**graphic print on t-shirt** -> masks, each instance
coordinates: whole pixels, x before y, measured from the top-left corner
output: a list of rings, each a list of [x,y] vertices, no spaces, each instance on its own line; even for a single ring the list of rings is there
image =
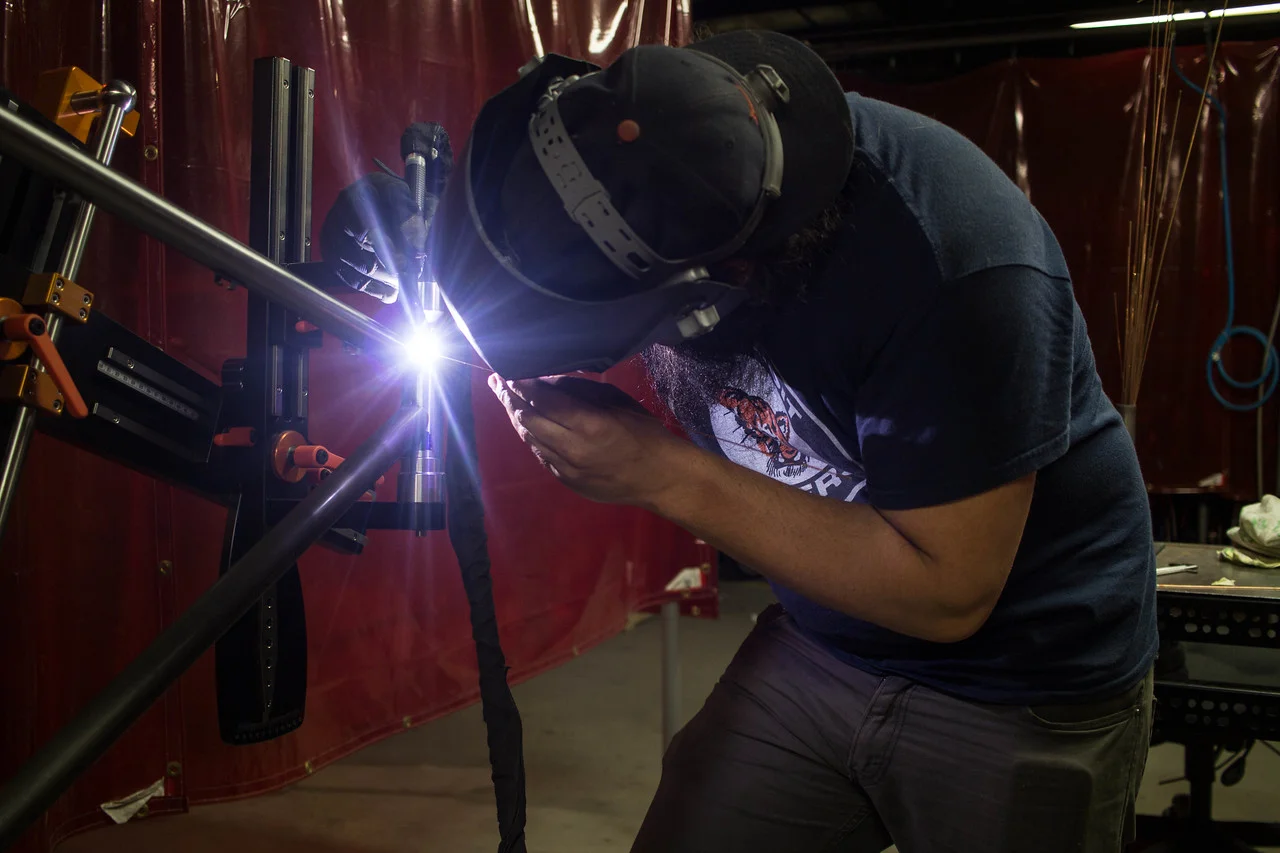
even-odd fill
[[[826,461],[814,448],[813,444],[823,440],[813,432],[824,433],[823,427],[800,406],[782,383],[767,372],[749,390],[738,387],[726,387],[720,391],[710,413],[712,431],[723,453],[733,462],[784,483],[821,496],[850,502],[855,500],[865,485],[865,477],[851,461],[839,467]],[[805,434],[813,440],[806,441]]]

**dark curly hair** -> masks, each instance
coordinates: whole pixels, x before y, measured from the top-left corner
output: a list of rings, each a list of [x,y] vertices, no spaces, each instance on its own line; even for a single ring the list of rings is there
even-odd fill
[[[714,332],[675,347],[653,346],[641,354],[655,395],[687,430],[702,417],[724,386],[751,386],[751,377],[764,368],[757,348],[762,335],[785,307],[806,300],[813,283],[828,258],[852,205],[847,190],[808,224],[771,251],[756,257],[737,257],[722,263],[715,272],[725,281],[740,285],[752,295],[747,303],[723,319]]]

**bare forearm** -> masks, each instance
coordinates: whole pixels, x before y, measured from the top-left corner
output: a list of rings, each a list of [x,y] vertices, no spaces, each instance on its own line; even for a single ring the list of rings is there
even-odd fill
[[[656,498],[651,509],[776,582],[824,606],[906,635],[939,642],[956,641],[973,632],[984,617],[963,594],[956,594],[931,559],[896,530],[873,507],[817,497],[742,468],[718,456],[691,448],[680,468],[688,473],[679,486]]]

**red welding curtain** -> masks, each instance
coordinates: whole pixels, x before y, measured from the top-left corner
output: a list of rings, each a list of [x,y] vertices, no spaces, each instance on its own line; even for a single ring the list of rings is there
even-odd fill
[[[1136,197],[1137,154],[1142,126],[1139,111],[1146,51],[1139,50],[1080,60],[1013,60],[932,85],[888,86],[846,77],[846,86],[933,116],[961,131],[993,157],[1029,195],[1054,228],[1067,256],[1107,390],[1118,398],[1120,378],[1116,298],[1123,304],[1128,227]],[[1199,97],[1175,80],[1169,100],[1170,113],[1181,94],[1177,124],[1172,123],[1177,161],[1187,173],[1163,280],[1159,286],[1157,320],[1139,400],[1139,452],[1146,477],[1154,491],[1181,491],[1218,472],[1226,474],[1225,494],[1246,499],[1257,495],[1254,415],[1229,411],[1210,393],[1205,366],[1215,339],[1227,323],[1228,300],[1217,119],[1208,106],[1197,116]],[[1277,102],[1280,48],[1272,42],[1221,46],[1213,90],[1224,103],[1228,117],[1227,156],[1237,285],[1235,323],[1269,331],[1280,282],[1280,234],[1277,230],[1280,177]],[[1249,381],[1259,375],[1262,347],[1241,336],[1226,349],[1225,362],[1235,378]],[[1203,85],[1207,76],[1207,51],[1200,47],[1179,49],[1178,62],[1189,79]],[[1263,430],[1264,486],[1274,492],[1276,421],[1270,410]],[[1218,380],[1225,397],[1236,404],[1257,400],[1257,394],[1237,391]],[[1201,132],[1189,159],[1185,157],[1195,121]]]
[[[687,41],[688,17],[678,0],[594,0],[568,5],[550,0],[409,0],[376,4],[287,0],[243,2],[108,0],[92,3],[16,1],[4,4],[0,82],[27,97],[40,70],[75,63],[100,79],[118,76],[138,83],[144,120],[140,138],[122,142],[116,164],[183,207],[243,240],[247,237],[251,66],[257,56],[279,55],[316,69],[315,228],[341,187],[372,168],[372,157],[395,163],[400,131],[413,120],[441,120],[460,149],[479,106],[537,52],[560,52],[606,61],[633,44]],[[70,791],[27,838],[23,850],[43,851],[75,828],[102,821],[96,807],[168,776],[169,799],[153,803],[152,812],[273,789],[372,740],[475,700],[476,672],[465,599],[446,538],[375,534],[360,559],[313,551],[301,563],[311,639],[307,721],[298,732],[265,745],[233,749],[219,742],[214,711],[212,655],[208,655]],[[1,779],[6,777],[215,579],[225,513],[183,493],[37,436],[4,553],[0,609]],[[680,569],[707,557],[688,535],[643,513],[585,503],[551,481],[515,438],[479,374],[476,407],[499,619],[514,678],[526,678],[621,630],[626,617]],[[102,216],[82,278],[99,296],[99,308],[213,378],[224,359],[243,354],[243,293],[216,288],[209,272]],[[312,435],[340,453],[348,452],[391,411],[398,396],[362,361],[329,344],[312,359]],[[611,377],[625,386],[641,387],[641,373],[627,366]]]

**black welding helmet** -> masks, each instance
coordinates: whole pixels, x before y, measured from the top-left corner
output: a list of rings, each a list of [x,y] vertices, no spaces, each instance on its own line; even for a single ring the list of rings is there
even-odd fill
[[[852,158],[852,127],[842,88],[819,58],[798,41],[773,33],[744,32],[721,35],[687,48],[643,46],[630,49],[607,68],[551,54],[522,68],[520,80],[484,104],[431,228],[431,269],[461,330],[494,371],[511,380],[575,371],[602,371],[655,343],[674,345],[707,332],[748,297],[743,289],[715,280],[717,262],[774,248],[832,202],[843,186]]]

